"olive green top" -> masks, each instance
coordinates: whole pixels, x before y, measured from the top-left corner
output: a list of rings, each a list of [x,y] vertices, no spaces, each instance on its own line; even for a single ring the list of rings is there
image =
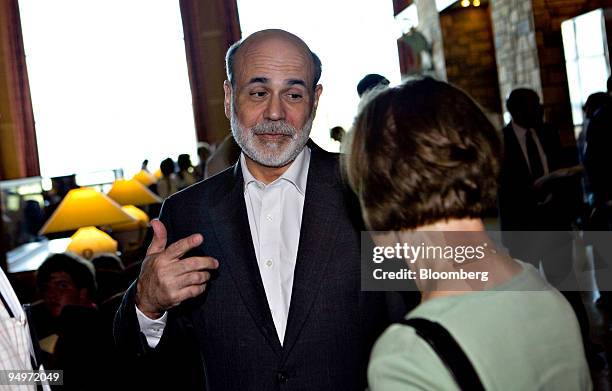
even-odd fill
[[[408,314],[407,318],[423,318],[437,322],[447,329],[466,353],[486,390],[592,390],[592,383],[585,357],[578,324],[572,308],[560,293],[541,279],[533,266],[520,262],[524,271],[492,290],[467,293],[429,300],[420,305]],[[412,327],[401,325],[391,325],[376,342],[371,356],[368,371],[370,391],[441,390],[458,390],[457,386],[449,371],[428,344],[417,335]]]

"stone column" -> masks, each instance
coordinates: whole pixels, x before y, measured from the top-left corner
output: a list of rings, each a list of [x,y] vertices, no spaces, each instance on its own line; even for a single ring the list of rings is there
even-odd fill
[[[538,54],[532,8],[532,0],[490,0],[492,24],[499,81],[499,87],[503,110],[505,111],[505,100],[512,90],[519,87],[531,88],[536,91],[542,96],[542,87]]]
[[[433,63],[436,77],[442,80],[447,80],[442,32],[440,22],[440,18],[434,0],[415,0],[419,21],[419,30],[427,39],[432,46]]]

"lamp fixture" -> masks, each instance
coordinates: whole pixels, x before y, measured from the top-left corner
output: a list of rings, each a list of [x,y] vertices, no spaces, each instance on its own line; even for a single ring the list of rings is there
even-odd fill
[[[71,189],[39,232],[40,235],[59,232],[78,230],[72,237],[67,249],[88,258],[99,252],[117,252],[117,242],[108,235],[93,226],[99,226],[133,222],[138,220],[121,209],[120,205],[104,194],[92,188]]]
[[[157,203],[161,203],[162,199],[149,190],[148,188],[136,179],[133,178],[128,180],[122,179],[117,180],[113,183],[112,187],[108,193],[108,196],[120,205],[145,205]]]
[[[125,213],[117,203],[104,194],[92,188],[77,188],[69,191],[52,215],[39,231],[39,235],[75,230],[82,227],[107,225],[130,222],[135,220],[129,214]]]
[[[111,237],[106,233],[93,226],[79,228],[77,231],[71,238],[70,244],[68,245],[67,250],[83,257],[86,259],[91,259],[95,254],[104,253],[116,253],[118,249],[118,242]]]
[[[157,180],[156,176],[145,170],[140,170],[139,172],[134,175],[132,179],[134,179],[138,181],[144,185],[146,187],[147,187],[153,184],[157,183],[158,179]]]
[[[114,224],[110,226],[113,232],[129,231],[134,230],[139,230],[148,226],[150,220],[147,214],[142,210],[132,205],[126,205],[121,208],[123,211],[131,216],[135,219],[133,222]]]

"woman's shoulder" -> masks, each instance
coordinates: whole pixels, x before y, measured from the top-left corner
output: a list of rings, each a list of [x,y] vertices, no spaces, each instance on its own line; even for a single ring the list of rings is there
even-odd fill
[[[413,328],[408,326],[396,324],[388,327],[375,344],[371,356],[368,371],[368,379],[371,391],[382,390],[439,389],[451,390],[458,389],[450,374],[438,356],[426,342],[418,336]]]

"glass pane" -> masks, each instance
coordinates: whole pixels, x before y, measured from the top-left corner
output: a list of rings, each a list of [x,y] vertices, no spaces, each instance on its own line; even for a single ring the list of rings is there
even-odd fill
[[[588,56],[603,55],[604,51],[604,47],[602,17],[602,10],[596,10],[575,18],[576,30],[576,42],[578,50],[578,56],[581,57]]]
[[[20,0],[19,4],[36,127],[42,176],[53,176],[120,168],[129,176],[138,171],[144,158],[148,158],[152,168],[166,157],[186,153],[196,156],[196,140],[179,2],[139,0],[94,0],[90,1],[72,0],[41,1],[35,0]]]
[[[570,99],[573,104],[578,104],[582,102],[580,83],[580,77],[578,67],[578,63],[575,61],[566,62],[566,70],[568,83],[568,87],[570,95]]]
[[[565,57],[566,61],[572,60],[577,57],[575,38],[574,21],[570,20],[562,23],[561,27],[562,33],[563,45]]]
[[[572,109],[573,123],[574,125],[578,125],[582,124],[583,120],[583,116],[582,105],[578,106],[572,105]]]
[[[606,82],[608,75],[607,66],[604,56],[599,56],[601,57],[584,58],[578,59],[578,66],[580,71],[581,91],[582,100],[585,102],[589,95],[599,91],[606,91]]]

